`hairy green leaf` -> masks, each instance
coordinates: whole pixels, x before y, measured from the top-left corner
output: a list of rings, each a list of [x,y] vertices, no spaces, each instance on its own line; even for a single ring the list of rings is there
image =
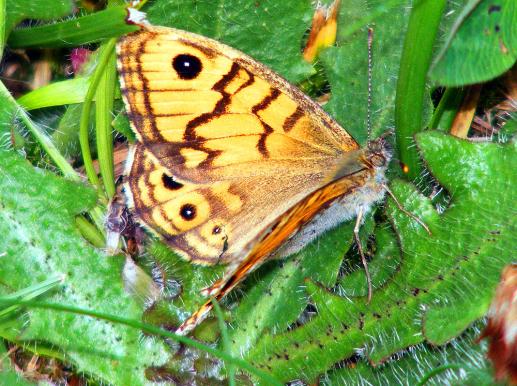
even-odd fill
[[[232,355],[242,355],[248,351],[264,333],[273,330],[284,330],[297,319],[306,306],[308,301],[304,287],[304,280],[310,278],[331,287],[335,282],[343,257],[350,246],[352,235],[352,223],[347,223],[328,232],[325,237],[315,241],[297,255],[289,257],[286,261],[269,263],[257,273],[258,282],[252,281],[252,286],[238,306],[232,313],[232,329],[230,333]],[[363,274],[362,284],[366,287],[366,282]]]
[[[264,335],[247,356],[255,366],[267,369],[284,381],[300,378],[311,380],[337,362],[353,355],[357,349],[374,364],[381,363],[400,350],[426,341],[443,344],[457,336],[486,312],[502,267],[513,260],[511,252],[516,246],[516,214],[512,199],[517,176],[507,166],[517,161],[516,145],[512,142],[506,145],[490,143],[476,144],[434,132],[418,135],[418,143],[423,156],[431,171],[452,196],[452,201],[444,213],[440,214],[433,208],[428,200],[418,195],[410,185],[399,182],[391,187],[406,209],[419,216],[432,230],[430,237],[414,220],[397,210],[392,202],[388,211],[396,228],[403,255],[400,267],[386,284],[375,292],[371,303],[366,306],[364,299],[339,296],[315,284],[309,283],[307,287],[319,314],[305,325],[288,332]]]
[[[0,242],[0,251],[3,255],[0,271],[2,293],[8,294],[35,284],[55,275],[63,275],[65,279],[61,287],[45,297],[51,301],[104,311],[137,319],[141,317],[143,305],[130,297],[125,291],[121,276],[125,260],[120,257],[109,257],[88,245],[81,237],[74,225],[74,216],[87,209],[94,203],[96,196],[92,190],[83,185],[71,182],[34,168],[12,151],[0,151],[0,172],[2,179],[0,186],[0,230],[3,236]],[[51,310],[35,309],[29,311],[16,323],[0,324],[0,335],[19,344],[37,341],[39,346],[49,346],[66,353],[66,360],[76,366],[78,371],[94,374],[98,378],[114,384],[145,384],[145,369],[149,366],[161,363],[168,357],[164,347],[158,340],[143,336],[136,330],[78,315],[58,313]]]
[[[341,39],[338,32],[338,46],[327,49],[321,56],[321,60],[329,81],[332,93],[329,103],[325,105],[325,109],[347,129],[355,139],[364,144],[368,138],[367,124],[368,100],[368,35],[365,27],[360,31],[352,36]],[[372,138],[392,128],[394,124],[393,115],[397,76],[404,35],[399,29],[394,29],[393,25],[406,26],[411,8],[404,6],[409,2],[401,0],[401,4],[386,15],[377,19],[374,26],[372,82]],[[353,3],[349,1],[342,5],[342,10],[339,17],[339,26],[346,26],[371,12],[371,8],[379,7],[383,1],[362,1]]]
[[[361,361],[353,366],[343,366],[336,370],[331,371],[328,375],[323,378],[320,384],[325,385],[353,385],[369,383],[377,385],[416,384],[426,376],[435,373],[424,385],[462,384],[493,385],[493,380],[489,365],[484,356],[486,347],[475,342],[476,336],[480,334],[479,327],[475,326],[466,333],[446,346],[438,348],[423,344],[417,345],[411,350],[403,353],[384,365],[373,369],[366,361]]]
[[[48,21],[56,18],[63,17],[71,13],[73,9],[74,3],[72,0],[18,0],[14,1],[7,1],[6,16],[6,32],[7,36],[9,33],[17,24],[26,19],[44,20]]]

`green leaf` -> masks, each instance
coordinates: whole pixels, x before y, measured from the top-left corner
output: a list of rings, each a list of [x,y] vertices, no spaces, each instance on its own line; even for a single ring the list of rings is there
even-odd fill
[[[80,236],[74,225],[74,216],[92,206],[96,197],[95,192],[83,185],[71,182],[34,168],[13,152],[0,151],[0,172],[2,179],[0,186],[0,231],[3,236],[0,242],[0,251],[5,254],[0,265],[1,289],[3,293],[10,293],[33,285],[58,274],[65,276],[63,285],[44,299],[63,304],[68,304],[140,319],[144,306],[126,293],[122,280],[124,259],[120,257],[109,257],[88,245]],[[60,350],[69,362],[73,364],[79,372],[94,374],[96,378],[114,384],[145,384],[146,380],[144,373],[147,367],[163,363],[168,356],[163,344],[151,338],[142,336],[137,330],[73,314],[65,314],[43,309],[34,309],[24,313],[24,317],[16,323],[0,324],[0,333],[4,338],[22,344],[36,341],[40,347],[52,346],[54,350]]]
[[[124,108],[113,118],[112,124],[113,128],[119,133],[126,137],[129,143],[134,143],[136,140],[136,136],[130,126],[130,123]]]
[[[514,171],[507,167],[517,160],[516,145],[514,141],[504,145],[489,143],[475,144],[435,133],[418,136],[418,143],[424,158],[429,165],[431,172],[451,195],[454,200],[448,210],[445,225],[442,221],[434,236],[446,241],[452,231],[455,236],[453,240],[442,244],[448,248],[447,255],[454,258],[456,264],[443,276],[443,280],[438,287],[441,293],[425,316],[423,328],[427,340],[437,344],[442,344],[453,338],[473,321],[485,314],[491,301],[502,267],[511,261],[511,252],[517,245],[517,230],[514,200],[514,190],[517,183]],[[401,242],[408,251],[427,248],[428,252],[435,251],[436,245],[421,243],[417,246],[413,240],[403,240],[401,235]],[[468,165],[459,172],[452,167],[443,167],[439,165],[460,165]],[[448,320],[447,325],[443,326],[442,320]]]
[[[0,150],[3,149],[9,148],[13,146],[11,137],[16,131],[14,127],[17,115],[17,107],[15,103],[9,103],[9,100],[6,95],[2,93],[2,88],[0,88]]]
[[[30,300],[39,296],[45,293],[50,292],[62,283],[62,277],[54,277],[34,285],[23,289],[19,291],[12,293],[3,298],[10,299]],[[0,310],[0,320],[10,313],[13,313],[20,308],[16,306],[12,306]]]
[[[72,79],[51,83],[45,86],[36,89],[20,97],[17,102],[26,109],[29,110],[37,109],[46,107],[59,106],[67,104],[71,104],[82,103],[87,92],[90,82],[90,77],[80,77]]]
[[[320,57],[331,87],[332,94],[329,103],[325,105],[325,109],[349,131],[355,139],[364,144],[367,139],[368,77],[368,68],[367,31],[364,27],[359,33],[341,39],[338,32],[338,46],[329,48],[322,53]],[[372,138],[392,128],[394,124],[393,117],[397,75],[404,36],[399,29],[395,29],[392,25],[406,26],[411,8],[407,6],[408,1],[401,1],[401,5],[391,10],[389,14],[376,20],[374,27],[372,82]],[[338,26],[346,26],[373,12],[369,9],[382,6],[383,1],[360,1],[342,5],[338,22]]]
[[[65,16],[71,13],[73,9],[74,3],[72,0],[11,0],[7,2],[7,8],[6,27],[5,31],[7,35],[17,24],[26,19],[45,20],[50,20]]]
[[[65,112],[61,115],[58,125],[52,134],[52,139],[59,151],[68,158],[76,159],[80,159],[79,130],[79,124],[82,108],[82,104],[69,104],[66,108]],[[93,122],[89,129],[90,134],[94,134]],[[90,120],[94,122],[94,111],[92,111],[90,115]],[[93,135],[89,136],[93,142],[95,140]],[[94,143],[90,144],[95,147]]]
[[[517,3],[513,0],[478,0],[470,2],[458,19],[451,32],[449,40],[436,61],[430,73],[432,80],[441,85],[450,86],[459,86],[483,82],[497,77],[513,66],[517,59]]]
[[[498,134],[498,139],[502,142],[506,142],[517,134],[517,113],[513,112],[510,116],[509,120],[503,126]]]
[[[242,51],[269,66],[292,82],[296,82],[313,73],[312,66],[302,60],[301,49],[302,39],[306,30],[310,25],[313,9],[309,1],[290,1],[286,2],[273,0],[251,1],[247,0],[219,1],[208,0],[196,1],[192,0],[179,2],[172,0],[164,0],[157,2],[150,2],[148,7],[144,8],[151,24],[168,26],[198,33],[218,40]]]
[[[418,135],[417,141],[423,156],[431,171],[452,196],[452,201],[443,214],[439,214],[431,205],[429,200],[417,194],[410,185],[399,182],[392,185],[392,190],[406,209],[418,216],[429,226],[433,234],[429,236],[414,220],[398,210],[391,201],[388,207],[388,212],[396,229],[403,254],[400,267],[382,287],[376,290],[371,303],[366,305],[363,298],[342,297],[312,283],[306,285],[319,314],[306,324],[291,331],[264,334],[247,356],[251,363],[260,368],[267,368],[283,381],[301,378],[310,381],[337,362],[353,355],[359,347],[372,364],[381,363],[400,350],[427,341],[442,344],[453,339],[487,311],[493,291],[499,280],[500,270],[515,257],[511,253],[517,246],[517,229],[513,190],[517,183],[517,175],[507,166],[517,162],[516,144],[472,143],[435,132]],[[283,357],[286,349],[289,354],[289,361]]]
[[[126,23],[127,12],[126,5],[112,7],[92,14],[52,24],[28,28],[24,28],[13,31],[8,40],[8,45],[13,48],[30,47],[72,47],[100,41],[108,38],[115,37],[137,30],[138,26]]]
[[[475,326],[453,342],[443,347],[438,348],[423,344],[418,345],[383,365],[373,369],[366,361],[360,361],[353,366],[348,366],[332,371],[321,381],[320,385],[352,385],[363,384],[384,385],[407,384],[416,385],[425,376],[440,368],[444,369],[435,375],[424,385],[464,384],[479,385],[493,385],[493,380],[489,363],[485,358],[486,347],[476,342],[476,338],[479,334],[479,327]]]
[[[41,147],[54,162],[65,176],[76,181],[80,179],[78,173],[73,169],[59,152],[45,131],[31,120],[26,111],[19,106],[5,87],[0,81],[0,110],[0,129],[2,132],[4,140],[6,139],[10,142],[4,143],[4,148],[14,147],[18,148],[17,143],[17,135],[19,136],[18,130],[13,127],[16,119],[20,120],[36,139]]]

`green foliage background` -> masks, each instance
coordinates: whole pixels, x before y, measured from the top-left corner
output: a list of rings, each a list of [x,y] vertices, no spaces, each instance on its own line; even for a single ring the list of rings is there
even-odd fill
[[[374,136],[395,127],[399,155],[423,181],[436,180],[444,190],[432,200],[423,195],[427,187],[398,179],[398,164],[393,161],[391,188],[405,208],[421,218],[432,229],[431,237],[410,218],[399,211],[391,199],[363,224],[361,239],[374,238],[370,267],[375,290],[372,302],[366,305],[364,275],[352,243],[352,223],[342,224],[285,261],[266,263],[223,303],[230,341],[225,351],[286,382],[298,379],[322,384],[399,383],[416,384],[437,367],[446,366],[427,383],[491,383],[490,367],[484,359],[485,345],[474,343],[503,267],[512,261],[517,242],[515,199],[517,150],[515,141],[473,143],[426,129],[430,121],[443,122],[429,95],[437,85],[456,87],[486,81],[503,74],[517,59],[517,6],[513,0],[457,1],[452,5],[440,0],[342,0],[337,44],[321,53],[316,66],[303,62],[300,52],[314,9],[309,1],[199,1],[154,0],[143,6],[151,23],[185,29],[212,37],[240,49],[273,68],[288,80],[307,87],[327,80],[332,94],[326,110],[360,141],[365,144],[368,91],[367,74],[366,24],[375,27],[372,103]],[[103,67],[91,62],[86,72],[72,79],[61,80],[25,95],[16,102],[0,84],[0,259],[0,294],[38,299],[122,316],[168,328],[178,325],[204,301],[198,291],[222,273],[222,267],[199,268],[182,261],[160,242],[149,240],[136,272],[123,256],[108,256],[104,250],[88,244],[77,229],[102,245],[102,233],[85,227],[84,217],[75,217],[86,211],[94,222],[105,209],[105,199],[68,168],[64,156],[80,160],[78,126],[85,97],[95,75],[114,73],[114,62],[108,59]],[[0,336],[35,353],[64,360],[95,384],[152,384],[159,379],[210,384],[226,383],[227,370],[220,361],[192,348],[181,348],[171,341],[145,335],[137,329],[84,316],[47,309],[9,308],[0,313]],[[5,28],[6,45],[11,48],[44,47],[57,49],[94,42],[109,48],[109,39],[137,28],[124,23],[124,4],[113,0],[105,11],[72,13],[74,3],[62,0],[23,0],[0,2],[0,22]],[[108,74],[96,85],[95,110],[97,137],[100,116],[116,116],[112,127],[127,136],[127,119]],[[217,323],[211,318],[193,333],[195,337],[222,349]],[[149,278],[159,270],[162,295],[151,305],[145,301],[157,286]],[[4,359],[0,379],[21,382]],[[38,285],[55,276],[61,280],[42,295]],[[48,111],[57,117],[46,132],[40,111]],[[261,383],[261,379],[238,373],[237,384]],[[135,289],[126,278],[134,271],[145,290]],[[12,30],[15,25],[25,19],[38,20],[29,27]],[[55,164],[53,173],[33,166],[24,157],[37,166]],[[96,147],[100,157],[112,150]],[[23,108],[33,112],[32,121]]]

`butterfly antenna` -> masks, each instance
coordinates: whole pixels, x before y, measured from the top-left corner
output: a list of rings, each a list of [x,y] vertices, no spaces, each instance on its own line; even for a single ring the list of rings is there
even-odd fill
[[[371,137],[371,133],[372,129],[371,118],[372,94],[372,74],[373,56],[372,52],[373,40],[373,28],[368,27],[368,88],[367,111],[367,139],[369,144]]]

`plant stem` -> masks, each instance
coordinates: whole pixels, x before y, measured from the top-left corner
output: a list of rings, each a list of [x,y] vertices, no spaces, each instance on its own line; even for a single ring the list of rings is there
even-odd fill
[[[73,168],[59,151],[43,129],[32,121],[25,110],[19,106],[2,82],[0,82],[0,95],[4,97],[12,103],[20,117],[21,120],[36,139],[43,149],[49,156],[66,178],[76,181],[81,181],[81,177]]]
[[[90,148],[88,134],[88,127],[91,105],[98,85],[116,44],[116,39],[112,38],[102,47],[102,51],[99,58],[99,62],[94,72],[84,101],[80,122],[80,142],[84,165],[86,173],[90,182],[100,190],[100,182],[93,165]]]
[[[211,299],[218,322],[221,334],[224,352],[225,352],[229,355],[231,349],[230,347],[230,343],[228,335],[227,327],[225,323],[223,314],[220,306],[216,299],[212,297]],[[234,365],[228,364],[228,378],[229,386],[236,386],[235,379],[235,370]]]
[[[80,232],[83,237],[87,240],[94,246],[98,248],[101,248],[105,246],[105,238],[103,234],[97,227],[90,223],[87,219],[82,216],[77,216],[75,219],[76,225]]]
[[[104,187],[108,198],[111,199],[114,195],[116,190],[114,181],[113,158],[113,137],[111,127],[113,106],[115,93],[116,77],[116,58],[113,51],[104,70],[96,92],[96,101],[95,105],[96,109],[96,141],[99,167]],[[101,46],[105,49],[106,43]]]
[[[5,37],[6,39],[5,32],[6,9],[6,1],[4,0],[0,0],[0,60],[2,59],[4,47],[5,47]]]
[[[460,88],[448,87],[442,96],[439,103],[434,112],[428,128],[448,132],[465,96],[465,88]]]
[[[410,16],[408,27],[406,32],[398,79],[395,107],[396,136],[400,160],[404,165],[403,169],[408,179],[412,180],[420,176],[422,169],[419,161],[419,157],[413,141],[414,134],[422,130],[423,126],[424,96],[426,92],[426,80],[432,57],[433,48],[442,15],[446,4],[446,0],[421,0],[415,4]]]

